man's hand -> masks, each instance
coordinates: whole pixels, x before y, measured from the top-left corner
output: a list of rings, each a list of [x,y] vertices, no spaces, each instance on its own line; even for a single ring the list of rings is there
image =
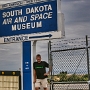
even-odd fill
[[[44,76],[48,76],[49,74],[50,73],[45,73]]]
[[[34,79],[33,83],[37,82],[36,81],[36,72],[34,68],[33,71]]]
[[[33,82],[34,84],[36,82],[36,78]]]

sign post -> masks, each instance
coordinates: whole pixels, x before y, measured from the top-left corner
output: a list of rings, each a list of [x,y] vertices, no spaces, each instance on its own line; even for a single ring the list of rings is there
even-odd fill
[[[22,42],[22,61],[22,80],[23,81],[22,86],[22,90],[33,90],[33,86],[32,84],[33,78],[32,80],[33,74],[32,75],[33,70],[32,68],[33,66],[32,64],[34,60],[35,61],[36,47],[36,41],[41,40],[57,39],[61,38],[65,36],[64,29],[64,17],[63,12],[62,14],[60,10],[61,8],[61,0],[27,0],[23,1],[16,1],[18,2],[4,4],[0,6],[0,44],[13,43]],[[32,62],[31,57],[31,41],[33,41],[33,59],[34,59]]]
[[[32,68],[31,53],[31,42],[29,41],[21,43],[24,45],[22,45],[23,49],[22,47],[23,53],[22,51],[23,55],[23,66],[22,64],[23,68],[23,72],[22,70],[23,79],[22,77],[23,81],[22,83],[23,85],[22,89],[25,90],[33,90],[32,83],[32,77],[33,79],[32,74],[33,70],[32,72],[33,69]]]

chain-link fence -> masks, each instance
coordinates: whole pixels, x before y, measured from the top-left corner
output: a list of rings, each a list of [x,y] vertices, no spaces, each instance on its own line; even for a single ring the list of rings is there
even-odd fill
[[[53,64],[51,76],[53,81],[51,82],[51,86],[52,88],[50,89],[57,90],[90,90],[90,85],[88,83],[89,79],[90,81],[89,68],[89,58],[90,48],[89,50],[90,46],[90,38],[86,36],[85,38],[78,38],[66,40],[65,39],[59,40],[60,39],[53,41],[55,40],[51,41],[51,45],[50,50],[51,50],[50,54],[51,58],[50,60],[52,63]]]

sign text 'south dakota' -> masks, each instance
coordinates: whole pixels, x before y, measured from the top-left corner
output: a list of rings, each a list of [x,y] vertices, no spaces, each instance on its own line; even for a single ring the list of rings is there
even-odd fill
[[[28,14],[32,14],[42,12],[51,11],[52,9],[52,8],[51,4],[47,5],[39,6],[28,8],[26,8],[26,12],[24,13]],[[21,9],[19,10],[13,10],[5,12],[2,13],[2,17],[5,18],[9,18],[10,17],[23,15],[23,10]]]

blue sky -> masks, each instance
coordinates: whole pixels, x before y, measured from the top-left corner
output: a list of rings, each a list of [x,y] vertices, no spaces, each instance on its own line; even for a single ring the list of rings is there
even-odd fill
[[[64,14],[65,22],[65,36],[66,40],[68,38],[70,38],[85,37],[85,35],[90,35],[90,0],[61,0],[61,9]],[[8,44],[2,45],[1,43],[0,48],[0,70],[18,70],[21,66],[21,43],[11,43],[13,44]],[[42,59],[47,61],[48,57],[47,54],[48,56],[47,49],[47,42],[49,41],[38,41],[37,44],[37,53],[40,53],[42,55]],[[17,0],[0,0],[0,4],[2,4],[10,2],[19,1]]]

